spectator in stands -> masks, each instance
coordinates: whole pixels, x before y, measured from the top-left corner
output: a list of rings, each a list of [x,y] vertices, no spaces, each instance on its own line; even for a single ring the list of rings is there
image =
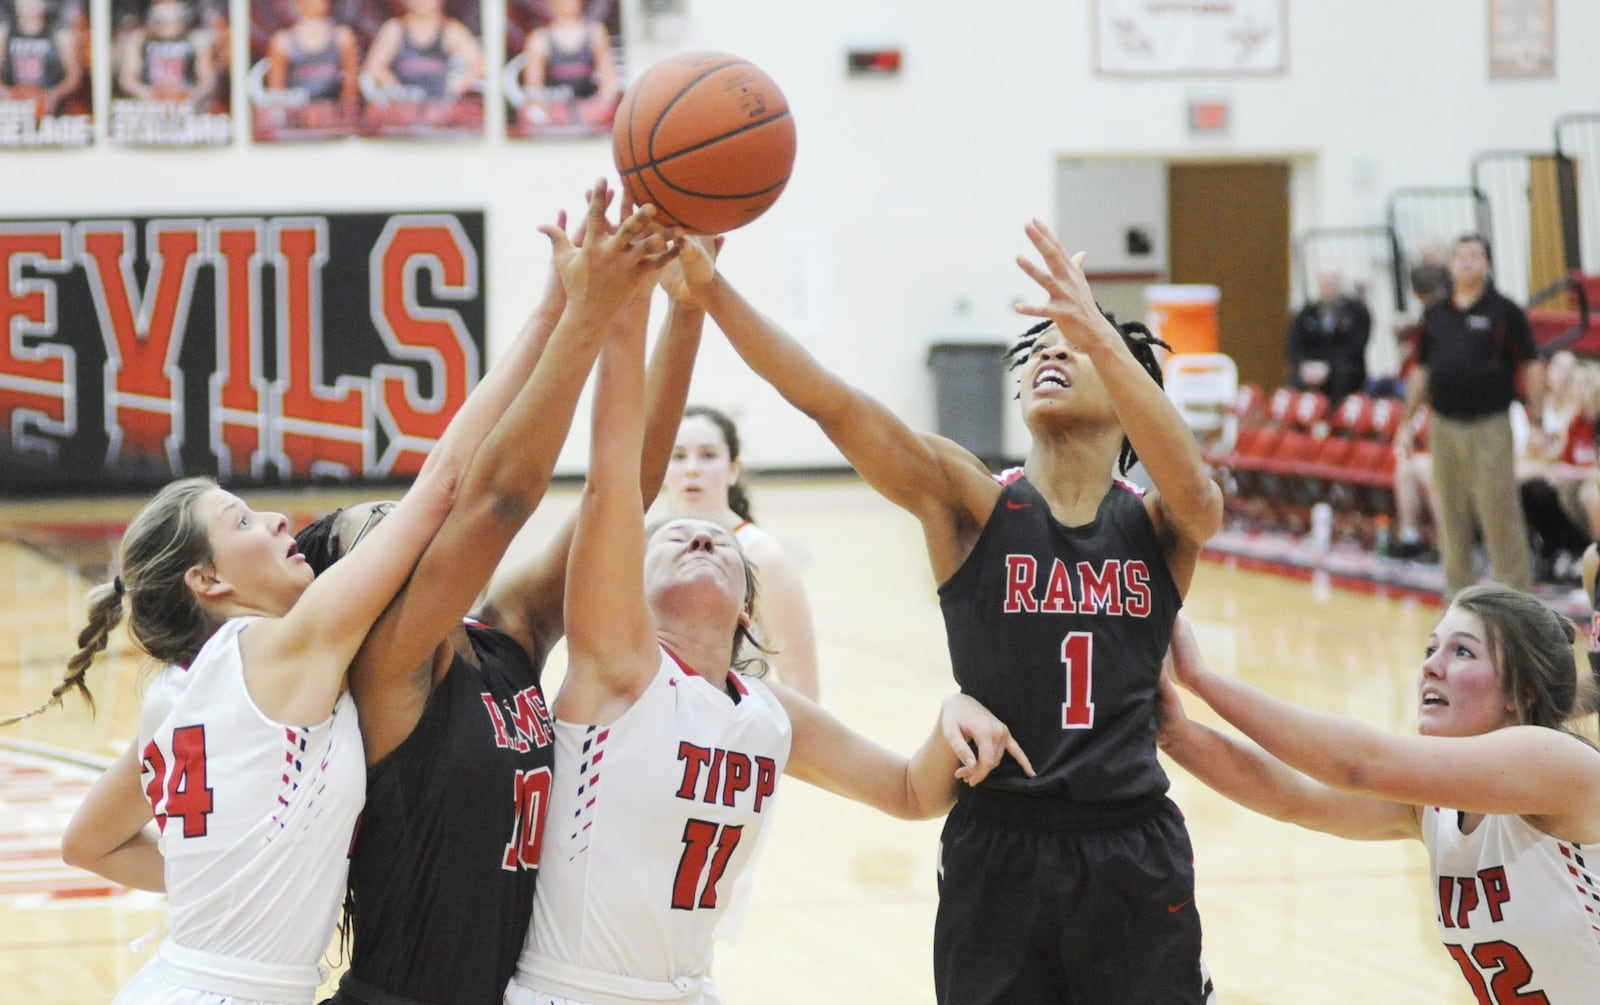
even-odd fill
[[[1511,422],[1507,414],[1521,378],[1530,414],[1543,414],[1542,370],[1526,313],[1496,290],[1491,280],[1488,247],[1483,237],[1472,233],[1456,240],[1451,257],[1452,294],[1429,307],[1423,315],[1416,365],[1407,388],[1405,430],[1417,407],[1425,401],[1432,407],[1430,446],[1433,457],[1431,485],[1447,594],[1452,595],[1474,582],[1473,555],[1475,531],[1481,531],[1496,581],[1526,591],[1533,583],[1526,525],[1517,492]],[[1397,454],[1408,451],[1403,432],[1396,440]]]
[[[1287,353],[1291,368],[1291,384],[1297,388],[1322,391],[1334,405],[1347,394],[1362,389],[1366,382],[1365,352],[1371,329],[1371,314],[1364,302],[1344,292],[1341,277],[1337,272],[1325,271],[1318,276],[1318,299],[1307,303],[1294,317],[1287,337]]]
[[[1417,261],[1409,271],[1409,281],[1415,304],[1415,313],[1409,310],[1394,321],[1396,337],[1402,343],[1399,376],[1403,383],[1415,362],[1416,343],[1420,330],[1420,316],[1427,308],[1450,294],[1450,279],[1448,267],[1448,256],[1439,242],[1428,240],[1421,243]]]
[[[1396,513],[1394,541],[1389,554],[1395,558],[1438,562],[1438,554],[1429,548],[1424,532],[1425,528],[1435,524],[1431,494],[1432,456],[1428,449],[1427,429],[1429,416],[1426,409],[1419,409],[1401,426],[1396,438],[1397,461],[1393,477],[1393,490]],[[1530,422],[1522,403],[1514,400],[1506,410],[1512,429],[1513,453],[1520,467],[1528,456],[1530,438]]]
[[[1537,578],[1569,582],[1577,581],[1582,551],[1599,535],[1600,523],[1591,518],[1591,510],[1600,510],[1596,481],[1596,382],[1600,369],[1579,363],[1572,353],[1562,349],[1546,363],[1546,405],[1541,423],[1536,427],[1527,457],[1518,460],[1519,493],[1535,550]]]

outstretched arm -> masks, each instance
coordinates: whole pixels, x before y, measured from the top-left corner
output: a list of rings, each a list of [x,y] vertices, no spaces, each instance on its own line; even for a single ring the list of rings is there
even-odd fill
[[[858,734],[815,703],[778,683],[769,685],[790,717],[794,735],[786,773],[902,819],[928,819],[944,813],[954,802],[960,784],[977,785],[1009,753],[1030,777],[1034,774],[1030,762],[1004,725],[976,700],[960,693],[945,698],[935,730],[911,758],[899,755]]]
[[[1285,822],[1351,839],[1368,840],[1420,838],[1418,814],[1414,806],[1336,790],[1292,769],[1255,744],[1222,733],[1188,718],[1171,675],[1170,661],[1161,678],[1158,739],[1162,751],[1211,789],[1256,812]]]
[[[529,559],[496,574],[481,614],[482,620],[517,639],[536,659],[542,658],[563,634],[562,617],[566,572],[577,515],[566,520],[548,544]],[[647,373],[647,419],[639,482],[645,509],[652,503],[662,484],[685,403],[703,326],[704,312],[690,301],[674,297],[652,354]],[[661,285],[671,293],[669,278],[677,271],[674,263],[663,274]]]
[[[812,418],[857,471],[881,494],[917,517],[924,526],[936,578],[942,580],[952,574],[969,553],[1001,490],[981,461],[960,446],[942,437],[918,434],[890,410],[831,371],[775,323],[757,311],[718,273],[702,245],[692,239],[683,242],[682,263],[690,288],[747,364],[794,406]]]
[[[647,603],[643,580],[644,508],[639,479],[644,436],[644,333],[649,304],[647,284],[618,315],[601,352],[592,409],[591,451],[588,478],[580,500],[565,588],[565,626],[568,638],[568,672],[556,701],[556,714],[569,722],[607,723],[631,706],[652,678],[659,661],[653,613]],[[643,265],[639,272],[645,283],[655,280]]]
[[[1288,766],[1333,788],[1412,806],[1439,805],[1471,813],[1513,814],[1544,819],[1547,832],[1574,840],[1600,839],[1600,751],[1556,730],[1531,726],[1509,726],[1472,736],[1401,736],[1378,730],[1356,720],[1305,709],[1207,669],[1188,623],[1178,620],[1171,645],[1172,674],[1177,681],[1208,703],[1219,715]]]
[[[448,429],[439,446],[429,454],[414,483],[391,514],[376,525],[368,543],[315,579],[283,619],[267,619],[245,630],[241,640],[252,690],[266,711],[282,721],[301,723],[322,721],[344,684],[346,671],[375,621],[398,593],[451,508],[475,451],[471,438]],[[557,227],[542,228],[555,244],[562,266],[563,286],[572,302],[607,304],[610,268],[588,268],[596,255],[645,257],[643,245],[635,245],[623,226],[616,235],[607,235],[596,254],[580,253]],[[591,199],[603,203],[608,198],[601,182]],[[400,611],[398,625],[410,621],[405,610]]]
[[[1096,305],[1081,266],[1083,251],[1070,256],[1049,228],[1036,219],[1028,224],[1025,231],[1043,261],[1043,267],[1019,255],[1018,266],[1041,287],[1048,299],[1041,305],[1018,305],[1018,313],[1052,320],[1072,347],[1090,357],[1110,396],[1123,430],[1155,484],[1158,529],[1169,542],[1169,556],[1176,550],[1180,563],[1189,563],[1179,584],[1185,586],[1199,547],[1218,530],[1222,516],[1222,494],[1202,457],[1195,438],[1175,406],[1130,351],[1122,337]]]
[[[560,276],[553,264],[545,295],[508,354],[473,392],[437,449],[456,450],[471,457],[456,506],[421,557],[416,571],[365,640],[351,670],[351,686],[359,707],[369,763],[377,761],[410,733],[426,702],[437,670],[430,658],[437,646],[471,609],[505,551],[544,494],[610,315],[619,307],[632,281],[629,275],[601,269],[606,243],[620,238],[610,235],[604,217],[610,194],[602,180],[591,192],[583,242],[592,251],[584,285],[568,302]]]

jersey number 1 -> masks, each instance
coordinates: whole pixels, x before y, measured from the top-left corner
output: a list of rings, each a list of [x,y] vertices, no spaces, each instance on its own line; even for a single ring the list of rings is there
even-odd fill
[[[1065,700],[1062,705],[1062,729],[1088,729],[1093,727],[1095,707],[1092,698],[1093,634],[1088,632],[1072,632],[1065,637],[1062,644],[1061,657],[1065,670]]]
[[[685,845],[675,879],[671,905],[674,910],[714,909],[717,905],[717,886],[742,835],[742,825],[720,826],[710,821],[691,819],[686,822],[682,840]]]
[[[172,769],[169,776],[165,757],[154,739],[143,750],[143,763],[153,776],[146,787],[146,794],[159,829],[164,834],[168,817],[177,817],[183,820],[183,838],[204,837],[208,829],[207,816],[213,811],[213,792],[207,785],[205,727],[199,724],[174,729],[172,735]]]

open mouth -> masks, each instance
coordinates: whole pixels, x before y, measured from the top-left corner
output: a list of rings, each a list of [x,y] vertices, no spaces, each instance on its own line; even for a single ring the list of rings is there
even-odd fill
[[[1052,365],[1042,366],[1036,371],[1032,385],[1035,390],[1044,387],[1058,387],[1064,389],[1072,387],[1070,379],[1064,370]]]

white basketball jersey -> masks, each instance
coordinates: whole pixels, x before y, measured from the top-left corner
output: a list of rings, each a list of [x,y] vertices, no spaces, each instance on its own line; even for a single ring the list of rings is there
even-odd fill
[[[247,692],[238,634],[256,618],[236,618],[225,623],[208,641],[189,668],[166,666],[142,704],[139,735],[143,783],[159,828],[169,906],[169,940],[188,949],[260,963],[315,965],[327,949],[344,895],[350,842],[365,796],[365,762],[355,709],[348,693],[339,698],[329,719],[309,728],[275,723],[257,709]]]
[[[1600,994],[1600,871],[1587,865],[1585,847],[1544,834],[1516,816],[1486,815],[1471,834],[1461,834],[1455,810],[1425,807],[1422,832],[1432,865],[1439,935],[1480,1002],[1547,1001],[1553,1005],[1594,1002]]]
[[[756,847],[760,829],[770,813],[790,749],[791,725],[780,703],[760,681],[729,674],[740,700],[681,666],[665,651],[656,676],[637,701],[617,720],[602,727],[556,721],[556,774],[546,826],[534,915],[522,959],[533,953],[584,969],[665,982],[704,974],[711,962],[713,928],[727,907],[735,881]]]

